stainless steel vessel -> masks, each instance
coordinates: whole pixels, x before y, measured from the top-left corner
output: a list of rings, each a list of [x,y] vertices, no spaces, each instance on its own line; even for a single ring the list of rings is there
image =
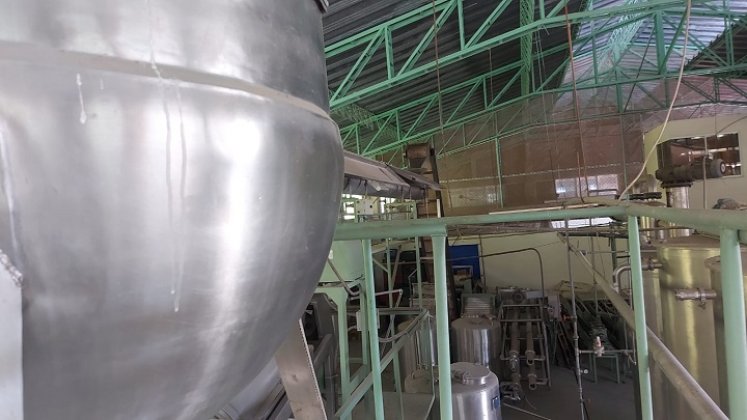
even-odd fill
[[[498,377],[486,367],[479,364],[464,362],[458,362],[451,365],[452,411],[454,420],[501,420],[500,387]],[[437,375],[437,370],[418,369],[409,375],[405,382],[405,392],[412,393],[436,393],[430,420],[436,420],[440,419],[438,396],[438,386],[433,386],[433,375]]]
[[[477,363],[490,368],[494,372],[498,372],[500,367],[500,323],[496,317],[488,315],[480,316],[466,316],[456,320],[451,323],[454,355],[454,360],[461,362]]]
[[[0,0],[0,172],[2,187],[0,210],[0,247],[23,274],[23,384],[25,419],[204,419],[215,413],[265,366],[287,331],[308,303],[327,256],[336,219],[342,180],[342,155],[337,128],[327,115],[327,92],[320,10],[314,0],[217,0],[206,2],[147,0],[141,2],[61,0],[52,1]]]
[[[406,338],[406,342],[399,353],[400,371],[400,376],[403,382],[404,382],[408,375],[416,371],[419,367],[436,365],[437,357],[436,328],[435,323],[428,319],[424,319],[417,330],[413,334]],[[407,320],[398,324],[397,329],[398,332],[403,332],[410,326],[413,320]]]
[[[711,282],[717,296],[713,301],[714,316],[715,322],[715,332],[717,359],[719,376],[719,389],[721,400],[721,407],[725,414],[729,414],[727,374],[728,375],[726,363],[725,337],[724,316],[722,301],[721,272],[721,264],[720,257],[714,257],[706,261],[706,265],[709,269],[711,274]],[[744,284],[747,285],[747,250],[742,249],[742,267]],[[745,301],[747,304],[747,292],[745,292]]]
[[[712,289],[710,274],[705,264],[706,260],[720,254],[719,244],[717,240],[696,235],[688,237],[674,238],[656,245],[659,262],[664,266],[659,271],[662,315],[662,340],[717,404],[720,400],[714,318],[713,313],[713,301],[679,300],[676,295],[677,289]],[[667,411],[670,420],[697,418],[685,401],[679,394],[670,389],[667,393]]]
[[[458,362],[451,365],[452,381],[452,403],[453,419],[458,420],[498,420],[502,419],[500,404],[500,386],[497,376],[486,367],[478,364]]]

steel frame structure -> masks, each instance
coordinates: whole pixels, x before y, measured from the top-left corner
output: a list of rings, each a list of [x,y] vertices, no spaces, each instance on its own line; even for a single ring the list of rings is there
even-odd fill
[[[440,377],[449,377],[450,362],[448,312],[446,284],[446,251],[445,242],[448,226],[562,220],[570,218],[623,217],[628,221],[629,246],[634,312],[628,305],[607,283],[606,279],[598,273],[594,277],[627,322],[635,328],[642,416],[644,420],[653,420],[649,357],[649,350],[677,391],[687,395],[692,408],[704,418],[727,418],[723,413],[661,342],[646,326],[638,217],[650,217],[697,229],[703,232],[719,235],[721,243],[721,256],[726,349],[728,372],[729,409],[733,420],[747,420],[747,399],[742,398],[743,390],[747,388],[747,346],[744,293],[740,243],[747,243],[747,219],[737,211],[689,210],[643,206],[622,201],[594,200],[604,205],[597,207],[565,208],[500,212],[487,215],[396,221],[339,224],[335,233],[335,240],[361,240],[364,251],[370,251],[371,239],[403,239],[416,236],[430,236],[433,240],[434,279],[436,284],[436,312],[439,373]],[[371,320],[377,316],[375,301],[368,300],[372,305],[367,306],[372,363],[372,380],[355,390],[361,397],[373,384],[376,419],[383,419],[383,396],[380,390],[382,365],[372,357],[378,349],[376,323]],[[451,381],[441,381],[439,388],[440,415],[443,420],[452,420]],[[368,294],[373,291],[372,258],[365,259]]]
[[[426,5],[327,46],[325,50],[328,59],[355,51],[358,57],[342,80],[330,93],[332,113],[351,117],[356,122],[341,127],[344,148],[365,156],[381,155],[445,130],[460,127],[486,117],[511,104],[527,102],[542,95],[553,94],[557,97],[574,89],[573,84],[563,80],[571,59],[568,55],[569,45],[563,44],[544,49],[533,48],[533,40],[539,31],[571,25],[583,26],[573,41],[573,61],[587,61],[589,68],[579,75],[575,83],[579,91],[613,87],[618,114],[666,109],[671,100],[667,82],[676,78],[681,57],[701,54],[713,60],[717,65],[707,68],[685,67],[684,76],[708,76],[726,84],[730,78],[747,72],[747,61],[737,58],[732,37],[734,28],[744,28],[744,15],[730,9],[728,0],[692,0],[691,19],[715,19],[724,21],[725,55],[715,52],[692,30],[688,37],[688,50],[683,52],[685,4],[680,0],[631,0],[619,5],[597,8],[590,1],[586,10],[564,14],[568,0],[561,0],[547,11],[543,0],[520,0],[519,28],[490,37],[485,34],[506,12],[509,0],[501,0],[474,33],[466,33],[463,12],[463,0],[435,0],[433,4]],[[358,101],[396,89],[403,89],[404,84],[464,59],[513,41],[520,42],[521,53],[519,59],[487,72],[379,113],[355,112]],[[436,59],[420,59],[447,19],[457,19],[459,31],[459,49]],[[421,24],[428,19],[434,21],[404,62],[394,58],[395,42],[392,32],[410,25]],[[377,80],[358,87],[356,81],[379,49],[385,50],[386,71],[381,71]],[[551,56],[566,53],[564,62],[539,81],[533,74],[536,64]],[[458,94],[462,99],[448,109],[442,109],[442,124],[425,124],[428,116],[439,110],[440,100],[445,94]],[[628,92],[637,89],[657,103],[655,109],[641,110],[631,106]],[[665,84],[664,98],[660,100],[643,85],[658,82]],[[654,27],[647,40],[641,44],[638,32],[644,25]],[[491,80],[497,76],[508,81],[496,92],[491,89]],[[629,63],[631,57],[641,58],[634,65]],[[655,52],[655,60],[649,57],[648,51]],[[703,103],[712,102],[704,95]]]

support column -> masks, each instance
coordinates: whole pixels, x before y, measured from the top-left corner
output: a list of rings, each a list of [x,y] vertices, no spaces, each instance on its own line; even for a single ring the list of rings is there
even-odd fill
[[[373,381],[374,411],[376,420],[384,420],[383,389],[381,375],[381,364],[378,331],[378,317],[376,303],[374,277],[372,248],[370,239],[362,240],[365,275],[365,292],[367,327],[369,339],[371,372]]]
[[[642,262],[640,248],[640,240],[637,217],[631,215],[628,220],[629,254],[631,269],[631,279],[633,294],[637,358],[642,420],[654,420],[653,414],[652,389],[650,376],[648,343],[643,284]]]
[[[445,235],[432,236],[434,268],[436,311],[438,357],[439,391],[440,413],[441,420],[452,420],[451,380],[449,338],[448,300],[447,293],[446,256],[446,239]]]
[[[747,389],[747,343],[745,314],[744,291],[741,256],[737,231],[725,229],[721,230],[721,274],[722,300],[724,315],[725,342],[730,420],[747,420],[747,398],[745,398],[745,389]]]

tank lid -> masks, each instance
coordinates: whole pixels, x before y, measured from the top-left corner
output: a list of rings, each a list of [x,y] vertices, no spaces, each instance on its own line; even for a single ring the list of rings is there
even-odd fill
[[[492,372],[486,367],[482,365],[465,362],[459,362],[451,364],[451,374],[453,380],[464,385],[481,385],[486,384]]]
[[[719,255],[705,260],[705,264],[708,269],[712,271],[719,272],[721,271],[721,256]],[[747,278],[747,248],[741,248],[742,259],[743,276]]]
[[[474,315],[470,316],[464,316],[452,322],[452,328],[461,329],[479,329],[492,328],[498,325],[494,316],[490,315]]]

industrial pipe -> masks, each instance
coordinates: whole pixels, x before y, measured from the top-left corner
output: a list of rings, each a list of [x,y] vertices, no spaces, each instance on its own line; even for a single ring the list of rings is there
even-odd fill
[[[433,249],[436,311],[437,340],[438,354],[438,373],[440,378],[451,378],[449,335],[448,304],[447,287],[446,264],[446,236],[445,235],[435,235],[431,237]],[[443,420],[452,420],[453,416],[452,407],[452,389],[450,380],[444,380],[439,383],[440,418]]]
[[[534,347],[532,326],[532,322],[528,321],[526,324],[527,333],[526,331],[526,345],[525,356],[527,365],[534,366],[534,360],[536,355]]]
[[[687,370],[650,328],[646,328],[646,333],[651,354],[673,386],[681,395],[698,416],[699,420],[729,420],[720,408],[702,388]],[[605,293],[628,326],[635,328],[634,312],[627,303],[608,283],[604,276],[594,269],[589,261],[576,249],[571,246],[571,249],[581,262],[583,267],[592,275],[596,282]]]
[[[740,246],[738,238],[738,232],[734,230],[723,229],[720,235],[722,303],[723,307],[725,339],[729,410],[732,420],[747,420],[747,399],[744,394],[747,387],[747,339],[745,332],[747,325],[745,314],[744,289]]]
[[[623,273],[632,271],[630,264],[625,264],[617,267],[612,273],[612,286],[618,293],[621,289],[620,281],[620,277]]]

